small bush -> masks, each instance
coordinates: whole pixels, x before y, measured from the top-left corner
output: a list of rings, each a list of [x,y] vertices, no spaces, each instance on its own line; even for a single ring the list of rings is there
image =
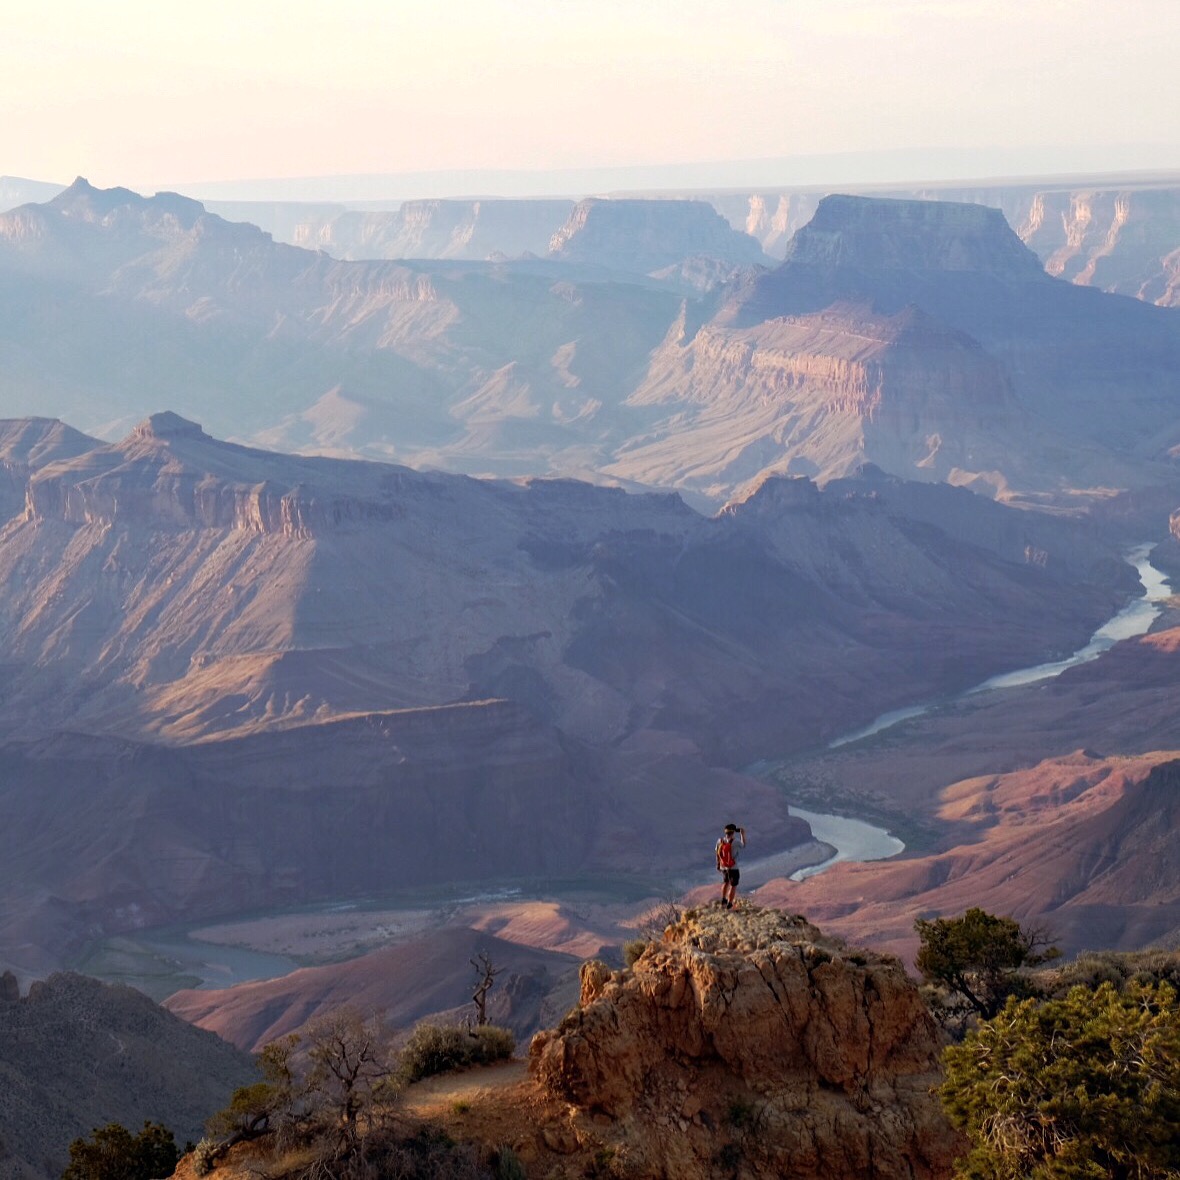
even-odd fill
[[[523,1164],[513,1149],[507,1145],[503,1145],[496,1150],[493,1160],[495,1180],[527,1180],[527,1174]]]
[[[315,1162],[304,1174],[307,1180],[457,1180],[494,1180],[495,1172],[481,1157],[482,1153],[474,1145],[457,1143],[437,1128],[424,1127],[407,1137],[392,1135],[366,1137],[363,1155],[344,1160],[327,1157]]]
[[[647,940],[643,939],[637,939],[625,942],[623,946],[623,955],[624,965],[629,968],[633,966],[634,964],[647,948],[648,944]]]
[[[159,1123],[145,1122],[142,1130],[134,1137],[122,1124],[112,1123],[94,1130],[90,1140],[76,1138],[69,1146],[69,1164],[63,1173],[63,1180],[149,1180],[153,1177],[171,1175],[179,1157],[172,1132]]]
[[[204,1138],[197,1144],[193,1154],[193,1170],[196,1175],[201,1177],[209,1175],[215,1168],[218,1149],[218,1144],[210,1138]]]
[[[397,1076],[400,1081],[408,1084],[423,1078],[509,1058],[515,1049],[515,1039],[510,1030],[492,1025],[479,1026],[475,1028],[447,1027],[424,1023],[416,1028],[400,1054]]]
[[[1180,951],[1147,950],[1136,952],[1117,952],[1111,951],[1083,952],[1072,962],[1064,964],[1046,980],[1048,995],[1052,998],[1064,998],[1074,986],[1083,985],[1095,991],[1104,982],[1112,984],[1118,992],[1126,992],[1129,987],[1148,986],[1165,982],[1180,992]]]

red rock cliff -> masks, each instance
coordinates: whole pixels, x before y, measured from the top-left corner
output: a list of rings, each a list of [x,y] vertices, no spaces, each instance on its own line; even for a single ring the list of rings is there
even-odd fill
[[[734,1173],[750,1177],[932,1177],[948,1175],[958,1143],[932,1095],[942,1036],[899,962],[828,940],[802,918],[751,907],[738,912],[702,911],[667,929],[662,942],[650,945],[629,971],[613,972],[596,961],[583,966],[581,1002],[557,1029],[539,1034],[532,1043],[530,1070],[544,1088],[578,1108],[613,1120],[608,1137],[614,1157],[626,1157],[632,1175],[673,1179]]]

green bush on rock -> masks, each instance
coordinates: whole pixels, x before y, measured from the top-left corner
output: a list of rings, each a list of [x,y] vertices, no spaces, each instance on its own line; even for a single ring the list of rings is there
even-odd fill
[[[484,1025],[471,1028],[422,1024],[415,1029],[401,1052],[397,1073],[398,1081],[408,1084],[426,1077],[510,1058],[515,1048],[515,1039],[510,1030],[492,1025]]]
[[[172,1174],[179,1156],[172,1132],[159,1123],[145,1122],[143,1129],[135,1137],[122,1124],[114,1123],[95,1129],[90,1140],[81,1138],[74,1140],[69,1147],[70,1162],[63,1173],[63,1180],[149,1180]]]
[[[957,1174],[967,1180],[1172,1180],[1180,1174],[1180,1018],[1176,991],[1166,983],[1132,986],[1121,992],[1107,982],[1094,989],[1076,986],[1063,998],[1042,1002],[1010,998],[1001,1012],[969,1033],[963,1043],[945,1050],[947,1076],[940,1092],[950,1120],[968,1135],[972,1148]]]

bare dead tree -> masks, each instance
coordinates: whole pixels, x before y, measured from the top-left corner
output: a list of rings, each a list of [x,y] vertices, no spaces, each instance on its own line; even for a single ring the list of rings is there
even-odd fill
[[[660,941],[667,926],[676,924],[683,918],[683,907],[676,893],[668,892],[641,915],[635,926],[636,934],[648,942]]]
[[[323,1016],[309,1025],[307,1031],[309,1068],[305,1086],[327,1124],[338,1128],[340,1142],[349,1150],[356,1149],[362,1119],[372,1108],[390,1071],[387,1032],[376,1017],[365,1019],[354,1009],[346,1007]]]
[[[500,969],[495,967],[487,953],[480,951],[477,959],[468,960],[476,972],[477,982],[472,998],[476,1008],[477,1020],[477,1026],[483,1026],[487,1024],[486,1006],[488,993],[491,989],[496,975],[500,973]]]

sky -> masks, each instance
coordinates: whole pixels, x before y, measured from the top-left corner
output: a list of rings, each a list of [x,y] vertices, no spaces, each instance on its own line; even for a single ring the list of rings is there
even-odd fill
[[[1180,168],[1180,113],[1175,76],[1180,17],[1178,0],[640,0],[201,0],[47,1],[8,6],[0,39],[0,175],[66,182],[81,174],[101,186],[121,184],[143,191],[241,179],[494,169],[528,171],[900,153],[907,168],[990,176],[1004,159],[1046,162],[1045,173],[1076,157],[1082,168]]]

